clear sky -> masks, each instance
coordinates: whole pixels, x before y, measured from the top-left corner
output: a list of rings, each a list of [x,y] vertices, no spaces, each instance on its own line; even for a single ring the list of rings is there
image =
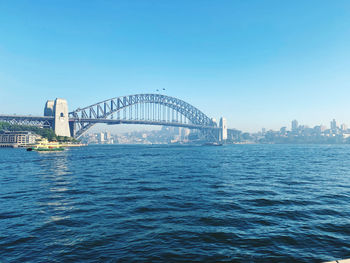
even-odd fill
[[[277,129],[282,126],[290,127],[290,121],[297,118],[301,124],[315,125],[322,123],[329,126],[329,121],[334,118],[350,125],[350,0],[295,0],[291,1],[231,0],[177,0],[73,1],[36,0],[32,1],[0,0],[0,114],[25,114],[42,115],[46,100],[60,97],[68,99],[70,110],[89,105],[108,98],[137,93],[149,93],[165,87],[165,94],[180,98],[197,107],[209,116],[217,118],[224,115],[228,120],[228,127],[248,131],[256,131],[263,127]]]

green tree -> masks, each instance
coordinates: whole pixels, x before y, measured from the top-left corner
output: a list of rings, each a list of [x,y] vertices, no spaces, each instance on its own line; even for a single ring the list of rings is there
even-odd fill
[[[5,122],[0,122],[0,131],[30,131],[43,137],[51,141],[72,142],[79,142],[75,139],[70,137],[60,136],[56,136],[53,130],[46,128],[41,128],[33,126],[12,124]]]

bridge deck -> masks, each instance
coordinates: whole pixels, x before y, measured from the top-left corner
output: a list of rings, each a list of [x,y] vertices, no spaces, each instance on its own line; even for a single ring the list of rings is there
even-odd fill
[[[208,126],[204,126],[191,124],[187,124],[175,122],[158,121],[140,120],[134,120],[114,119],[78,119],[70,118],[70,121],[76,121],[92,123],[104,123],[109,125],[122,124],[127,124],[154,125],[169,126],[178,127],[182,127],[192,129],[216,129],[217,127]]]
[[[91,123],[104,123],[110,125],[125,124],[129,124],[152,125],[157,125],[177,127],[182,127],[192,129],[219,129],[218,127],[206,126],[179,123],[175,122],[155,121],[139,120],[107,119],[82,119],[70,118],[69,120],[70,122],[79,121],[83,122],[85,121]],[[4,115],[0,114],[0,120],[11,120],[15,119],[20,120],[45,121],[53,121],[55,116],[43,116],[21,115]],[[228,132],[234,131],[236,130],[228,129]]]
[[[14,119],[21,120],[29,120],[46,121],[50,121],[54,120],[54,116],[41,116],[23,115],[1,115],[0,113],[0,120],[10,120]]]

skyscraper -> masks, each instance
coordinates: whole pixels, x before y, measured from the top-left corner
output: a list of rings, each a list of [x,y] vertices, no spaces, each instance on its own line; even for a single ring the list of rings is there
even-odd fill
[[[98,134],[97,132],[97,138],[99,143],[104,143],[105,139],[104,134],[103,132],[99,132]]]
[[[330,124],[331,130],[335,131],[337,128],[337,123],[335,119],[332,119],[334,120],[330,122]]]
[[[346,124],[342,124],[341,126],[341,130],[344,131],[348,130],[347,129],[347,125]]]
[[[293,120],[291,124],[292,129],[291,127],[292,131],[297,131],[298,127],[298,121],[297,120]]]

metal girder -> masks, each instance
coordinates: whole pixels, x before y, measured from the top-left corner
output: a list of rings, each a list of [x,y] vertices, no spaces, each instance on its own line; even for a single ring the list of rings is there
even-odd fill
[[[31,116],[11,115],[0,115],[0,121],[5,122],[12,124],[23,125],[33,126],[47,128],[52,128],[53,126],[53,118],[51,117]]]
[[[198,109],[185,101],[169,96],[158,94],[134,94],[136,95],[131,95],[109,99],[83,108],[81,108],[69,113],[70,117],[70,121],[76,122],[74,126],[77,130],[73,133],[78,137],[79,137],[96,123],[103,123],[106,119],[111,117],[115,113],[122,112],[125,120],[135,120],[139,117],[135,117],[131,114],[139,114],[138,109],[136,109],[135,105],[140,105],[143,118],[147,115],[149,120],[147,124],[157,125],[153,123],[159,123],[158,120],[163,111],[163,119],[166,111],[163,107],[171,109],[177,113],[176,121],[172,120],[173,121],[162,122],[162,125],[171,125],[175,123],[185,126],[192,125],[198,128],[206,129],[210,128],[215,129],[216,125],[211,119]],[[147,113],[142,111],[142,107],[146,107]],[[124,109],[129,108],[129,112],[128,115]],[[129,115],[128,119],[125,116]],[[137,113],[133,112],[134,109]],[[186,121],[190,122],[189,125]]]

